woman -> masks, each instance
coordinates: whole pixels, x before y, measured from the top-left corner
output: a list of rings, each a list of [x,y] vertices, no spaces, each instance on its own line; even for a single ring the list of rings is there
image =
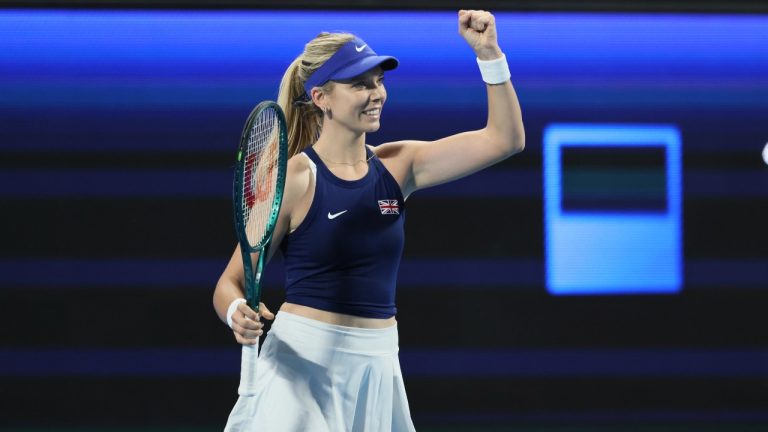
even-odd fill
[[[289,159],[284,199],[273,240],[283,251],[286,269],[286,301],[281,307],[260,354],[257,378],[259,389],[255,396],[241,396],[230,415],[226,430],[307,431],[414,431],[399,367],[394,297],[395,280],[403,245],[404,200],[414,191],[465,176],[502,160],[524,149],[524,134],[519,104],[509,78],[509,70],[497,40],[494,17],[486,11],[461,10],[458,17],[459,31],[475,52],[488,93],[489,117],[485,129],[457,134],[433,142],[401,141],[370,147],[365,144],[366,133],[379,130],[381,112],[387,97],[382,73],[398,66],[396,58],[377,55],[364,41],[350,34],[322,34],[308,43],[303,53],[290,65],[282,80],[278,102],[285,110],[289,125]],[[243,271],[239,249],[235,251],[213,294],[218,317],[229,323],[239,344],[255,344],[262,331],[261,317],[271,320],[276,316],[262,303],[259,316],[242,301]]]

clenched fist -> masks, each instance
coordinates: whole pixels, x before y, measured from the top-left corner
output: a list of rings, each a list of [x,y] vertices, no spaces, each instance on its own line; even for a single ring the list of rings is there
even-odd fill
[[[502,56],[502,52],[498,45],[496,28],[494,16],[490,12],[479,10],[459,10],[458,15],[459,33],[467,42],[480,60],[490,60],[498,58]]]

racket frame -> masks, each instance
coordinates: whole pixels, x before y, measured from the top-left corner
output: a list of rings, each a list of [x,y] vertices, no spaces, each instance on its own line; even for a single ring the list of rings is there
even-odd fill
[[[242,255],[244,270],[244,284],[246,299],[248,306],[258,313],[261,294],[261,278],[282,202],[287,168],[287,128],[284,113],[278,104],[272,101],[263,101],[254,108],[249,115],[242,133],[238,150],[233,187],[233,200],[235,228]],[[260,244],[252,245],[248,241],[244,219],[243,199],[244,181],[244,172],[247,165],[245,155],[250,137],[251,129],[261,113],[266,110],[274,110],[278,123],[278,140],[277,177],[275,187],[275,193],[265,235]],[[254,270],[251,254],[258,253]]]

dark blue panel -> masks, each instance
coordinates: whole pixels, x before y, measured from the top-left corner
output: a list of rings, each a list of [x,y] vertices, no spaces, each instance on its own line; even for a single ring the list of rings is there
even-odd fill
[[[51,288],[98,287],[140,287],[145,286],[173,288],[186,285],[213,287],[224,268],[228,257],[211,259],[160,260],[156,259],[112,260],[86,260],[64,259],[36,260],[0,260],[0,286],[47,286]],[[541,286],[544,282],[544,264],[536,259],[508,259],[486,260],[463,258],[451,259],[404,259],[401,265],[397,284],[403,289],[417,289],[422,286],[491,288],[528,289]],[[768,267],[762,259],[725,260],[721,259],[690,259],[685,262],[684,271],[688,289],[707,288],[753,289],[763,287],[768,277]],[[281,261],[276,258],[267,267],[264,279],[268,289],[283,285],[284,270]]]
[[[768,377],[768,352],[756,350],[709,351],[705,350],[557,350],[456,350],[435,349],[431,350],[404,350],[399,353],[405,377],[620,377],[625,376],[648,377],[754,377],[759,380]],[[12,376],[80,375],[85,376],[200,376],[221,375],[238,376],[240,351],[234,343],[231,349],[136,349],[132,350],[96,349],[0,349],[0,375]]]

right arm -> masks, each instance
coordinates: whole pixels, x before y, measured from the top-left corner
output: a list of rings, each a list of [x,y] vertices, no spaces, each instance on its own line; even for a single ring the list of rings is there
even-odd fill
[[[230,304],[236,299],[245,298],[244,291],[244,272],[241,251],[238,244],[227,266],[219,279],[214,292],[213,305],[218,316],[223,322],[227,323],[226,315]],[[258,314],[244,303],[240,303],[232,317],[232,329],[238,343],[249,345],[256,344],[256,338],[262,334],[263,325],[260,321],[260,315],[270,320],[274,318],[274,314],[261,302],[259,308],[260,314]],[[258,260],[258,252],[251,255]]]
[[[289,159],[283,200],[271,244],[270,251],[267,262],[278,248],[285,234],[295,229],[298,213],[302,211],[306,215],[306,200],[311,198],[310,191],[311,179],[309,175],[309,166],[304,156],[299,156]],[[230,304],[237,298],[244,298],[244,271],[240,247],[238,244],[216,286],[213,297],[213,306],[219,318],[226,324],[226,314]],[[244,303],[240,303],[232,318],[234,335],[238,343],[252,345],[256,343],[256,338],[261,335],[263,325],[260,321],[260,315],[269,320],[274,319],[274,314],[261,302],[258,314]],[[254,253],[251,258],[254,260],[258,259],[258,254]]]

